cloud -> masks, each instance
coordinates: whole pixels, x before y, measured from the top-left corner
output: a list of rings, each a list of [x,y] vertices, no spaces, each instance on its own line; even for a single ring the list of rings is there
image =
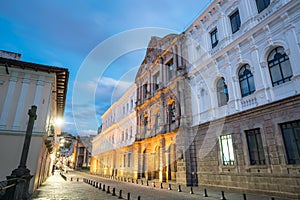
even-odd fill
[[[94,130],[91,129],[87,130],[80,130],[78,133],[78,135],[82,136],[97,135],[97,130]]]
[[[135,73],[129,71],[134,68],[137,68],[143,59],[144,53],[134,54],[124,59],[118,59],[114,61],[104,75],[98,80],[91,80],[89,79],[97,69],[89,70],[85,76],[86,80],[79,80],[79,85],[75,84],[77,80],[76,72],[80,71],[80,67],[84,60],[96,46],[110,37],[120,33],[134,28],[157,27],[167,28],[181,32],[191,21],[201,9],[210,0],[200,1],[189,0],[175,2],[171,0],[156,0],[150,1],[130,0],[126,1],[118,0],[111,1],[107,0],[100,1],[96,0],[78,1],[74,2],[69,0],[37,1],[39,0],[25,1],[18,1],[13,0],[2,2],[0,8],[0,23],[2,28],[0,31],[0,45],[7,50],[14,51],[21,53],[25,61],[33,62],[69,68],[70,72],[70,76],[65,113],[65,121],[67,122],[63,129],[71,132],[88,133],[86,130],[96,130],[99,124],[92,124],[86,119],[88,114],[96,117],[99,123],[101,123],[100,117],[113,102],[119,98],[134,81]],[[72,100],[73,96],[73,86],[82,91],[80,98],[84,99],[86,92],[94,94],[95,104],[91,100],[85,101],[78,99],[75,110],[73,110]],[[132,45],[137,38],[133,38],[133,41],[128,42],[121,40],[112,44],[105,50],[113,52],[119,49],[132,49],[127,45]],[[99,67],[105,60],[102,53],[96,56],[95,67]],[[76,124],[81,128],[76,130],[73,115],[80,118],[80,124]]]

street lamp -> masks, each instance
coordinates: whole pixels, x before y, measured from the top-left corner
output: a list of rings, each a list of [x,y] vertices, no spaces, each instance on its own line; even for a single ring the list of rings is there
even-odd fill
[[[55,124],[55,125],[60,127],[61,125],[62,127],[63,122],[64,122],[62,118],[58,117],[57,119],[56,117]]]

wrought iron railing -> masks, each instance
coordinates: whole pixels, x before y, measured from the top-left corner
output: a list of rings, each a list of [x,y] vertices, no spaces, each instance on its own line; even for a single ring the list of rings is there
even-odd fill
[[[9,199],[9,193],[13,190],[15,190],[15,186],[16,188],[18,178],[11,178],[13,179],[3,180],[5,181],[0,181],[0,199],[2,200]]]

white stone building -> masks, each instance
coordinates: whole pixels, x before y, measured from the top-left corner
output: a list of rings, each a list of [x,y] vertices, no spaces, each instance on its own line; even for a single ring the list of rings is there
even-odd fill
[[[193,102],[193,108],[194,124],[202,123],[214,119],[242,111],[288,97],[299,93],[300,85],[299,79],[300,69],[296,63],[300,63],[299,50],[299,11],[292,6],[298,6],[296,1],[261,1],[266,3],[265,7],[258,8],[258,4],[253,0],[246,0],[242,1],[214,1],[193,23],[187,30],[187,46],[189,53],[188,60],[190,63],[189,75],[191,76],[191,85],[196,97]],[[281,65],[290,65],[281,75],[276,73],[283,67],[274,67],[271,72],[269,61],[273,60],[276,53],[282,55],[284,60]],[[223,79],[228,91],[225,95],[218,94],[216,86],[221,77]],[[232,19],[234,14],[236,21]]]
[[[28,112],[32,105],[37,105],[37,118],[33,130],[27,162],[27,167],[32,175],[34,176],[31,180],[30,193],[40,185],[47,177],[52,167],[50,163],[51,160],[50,155],[53,151],[55,135],[59,133],[59,129],[55,128],[55,119],[63,117],[65,104],[68,80],[69,73],[67,69],[43,65],[21,61],[21,54],[0,51],[0,144],[0,156],[1,160],[0,171],[0,180],[4,180],[11,174],[12,170],[18,167],[20,160],[29,117]]]
[[[92,144],[92,155],[93,157],[91,165],[91,172],[100,174],[105,175],[113,175],[129,173],[130,168],[133,164],[132,165],[133,157],[132,148],[131,146],[135,140],[136,130],[136,114],[135,110],[136,94],[136,86],[132,85],[125,94],[108,109],[102,116],[102,129],[100,133],[93,139]]]
[[[195,149],[196,162],[191,164],[198,173],[190,180],[190,184],[197,184],[221,187],[227,187],[268,193],[299,198],[299,184],[300,158],[299,146],[300,108],[299,98],[300,88],[300,52],[299,48],[300,36],[300,2],[291,0],[235,0],[231,1],[221,0],[215,0],[210,5],[192,24],[185,32],[187,37],[186,46],[188,50],[189,72],[190,81],[192,92],[192,108],[193,114],[192,129],[193,137],[189,137],[189,142]]]

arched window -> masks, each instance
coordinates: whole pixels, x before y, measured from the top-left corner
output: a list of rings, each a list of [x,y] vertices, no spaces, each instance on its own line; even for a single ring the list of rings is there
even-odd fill
[[[225,79],[224,78],[220,78],[217,83],[217,91],[218,105],[221,106],[226,105],[229,99],[228,95],[228,91],[227,86],[225,83]]]
[[[249,95],[253,93],[254,93],[255,89],[254,78],[252,73],[251,72],[250,67],[247,63],[246,65],[243,65],[239,71],[238,75],[239,77],[239,81],[241,92],[242,97],[248,96]]]
[[[271,52],[268,57],[268,65],[270,73],[272,84],[274,86],[279,85],[286,82],[290,81],[293,74],[289,60],[289,58],[284,51],[285,50],[281,47],[278,47],[271,51]]]

